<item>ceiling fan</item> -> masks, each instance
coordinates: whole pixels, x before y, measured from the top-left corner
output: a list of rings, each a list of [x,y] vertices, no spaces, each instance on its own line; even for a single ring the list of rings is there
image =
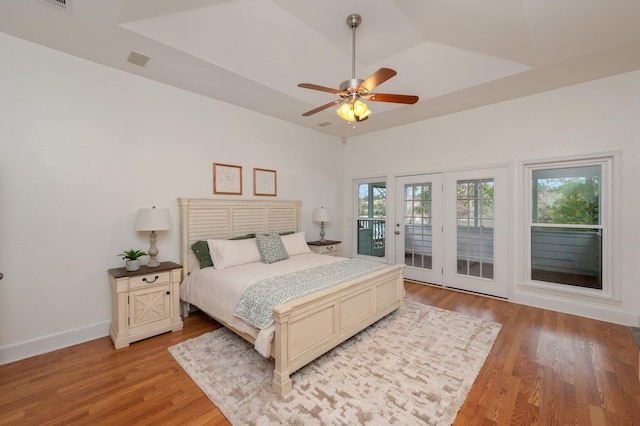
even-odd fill
[[[297,87],[327,92],[337,95],[341,98],[301,114],[305,116],[309,116],[338,104],[342,104],[336,111],[339,116],[349,122],[359,122],[367,119],[372,112],[363,100],[378,102],[386,102],[406,104],[414,104],[419,100],[418,96],[410,95],[375,93],[370,92],[375,88],[396,75],[396,71],[388,68],[381,68],[365,80],[357,79],[355,75],[355,63],[356,29],[361,24],[361,17],[357,14],[352,14],[346,19],[347,26],[352,29],[352,78],[341,83],[339,90],[308,83],[300,83]]]

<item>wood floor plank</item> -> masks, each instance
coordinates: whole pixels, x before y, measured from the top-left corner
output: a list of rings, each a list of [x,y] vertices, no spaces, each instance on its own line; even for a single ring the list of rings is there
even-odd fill
[[[503,300],[414,283],[406,282],[407,299],[501,323],[502,329],[456,420],[455,425],[529,425],[533,424],[640,425],[640,384],[638,380],[638,351],[626,327],[507,302]],[[0,425],[138,424],[229,425],[228,421],[169,354],[167,347],[218,328],[217,323],[199,313],[185,319],[184,329],[147,339],[117,351],[108,337],[0,366]]]

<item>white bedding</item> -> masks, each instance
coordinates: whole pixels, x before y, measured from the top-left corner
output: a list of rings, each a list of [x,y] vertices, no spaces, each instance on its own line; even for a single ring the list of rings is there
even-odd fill
[[[255,338],[255,348],[262,356],[269,357],[271,350],[271,343],[275,329],[274,324],[262,330],[257,329],[234,315],[236,306],[244,291],[255,282],[271,277],[340,261],[342,258],[311,253],[292,256],[288,259],[269,264],[257,262],[231,267],[219,270],[211,267],[195,270],[181,283],[180,294],[181,300],[196,306],[209,315],[225,322],[232,327]]]

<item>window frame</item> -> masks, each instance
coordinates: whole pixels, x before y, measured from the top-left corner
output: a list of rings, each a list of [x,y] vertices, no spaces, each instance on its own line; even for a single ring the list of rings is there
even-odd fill
[[[522,163],[521,167],[523,207],[522,214],[522,239],[523,243],[522,270],[522,287],[539,292],[567,296],[596,301],[613,301],[620,302],[620,292],[621,286],[619,278],[619,256],[614,255],[618,252],[616,245],[620,238],[620,197],[619,180],[620,166],[619,153],[607,153],[597,155],[533,161]],[[578,228],[597,228],[602,229],[602,289],[594,289],[558,283],[531,280],[531,236],[534,225],[532,221],[533,211],[533,172],[537,170],[579,167],[585,166],[601,166],[599,225],[574,225]]]

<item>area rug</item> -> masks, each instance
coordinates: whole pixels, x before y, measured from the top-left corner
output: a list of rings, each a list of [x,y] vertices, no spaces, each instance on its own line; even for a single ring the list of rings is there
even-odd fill
[[[394,312],[293,374],[293,390],[282,399],[272,392],[274,362],[259,355],[250,344],[224,327],[168,348],[170,352],[181,366],[233,425],[380,425],[384,424],[411,425],[415,424],[450,425],[456,416],[498,335],[501,325],[466,315],[407,301],[406,313]]]

